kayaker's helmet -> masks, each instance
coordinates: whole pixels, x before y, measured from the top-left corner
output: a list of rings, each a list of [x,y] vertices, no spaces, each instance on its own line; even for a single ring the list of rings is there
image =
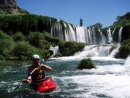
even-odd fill
[[[39,60],[40,59],[39,55],[36,54],[32,56],[32,60],[37,59]]]

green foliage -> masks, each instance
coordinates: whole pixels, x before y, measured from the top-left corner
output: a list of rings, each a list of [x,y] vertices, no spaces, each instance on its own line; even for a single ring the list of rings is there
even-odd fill
[[[54,56],[57,57],[61,57],[62,56],[61,53],[58,53]]]
[[[46,31],[50,33],[51,27],[55,22],[56,21],[58,21],[54,18],[51,18],[46,16],[42,16],[31,14],[25,14],[13,15],[7,14],[4,14],[0,15],[0,29],[4,31],[5,32],[9,33],[10,31],[14,33],[16,32],[20,32],[19,31],[23,33],[25,35],[29,34],[29,32],[38,32],[36,31],[41,32]]]
[[[121,58],[127,58],[130,53],[130,38],[129,40],[125,40],[121,45],[120,50],[119,48],[119,53]]]
[[[1,46],[0,50],[1,54],[5,56],[5,57],[9,57],[11,55],[12,49],[14,45],[14,41],[6,39],[4,39],[0,41],[0,48]]]
[[[44,33],[43,31],[44,39],[52,45],[55,46],[61,41],[60,39],[51,35],[51,34],[44,31]]]
[[[3,30],[1,31],[0,32],[0,50],[1,56],[0,58],[13,59],[17,58],[22,59],[30,59],[30,56],[33,54],[39,54],[41,57],[42,58],[46,57],[46,53],[47,53],[51,45],[54,46],[55,46],[59,45],[60,51],[56,56],[64,56],[73,55],[75,52],[80,51],[84,48],[85,44],[81,43],[69,42],[65,42],[56,37],[52,36],[51,35],[51,28],[55,23],[57,20],[58,19],[48,17],[46,16],[42,16],[30,14],[18,14],[20,15],[12,14],[0,14],[0,30]],[[69,28],[69,25],[63,21],[61,20],[60,22],[63,27],[62,30]],[[72,25],[71,25],[72,27],[74,26]]]
[[[35,53],[36,49],[37,48],[35,48],[27,43],[28,42],[22,41],[18,42],[17,41],[15,45],[14,46],[14,47],[12,51],[13,56],[15,56],[19,58],[20,59],[28,59],[29,58]]]
[[[0,55],[0,60],[4,60],[5,59],[3,55]]]
[[[75,52],[80,51],[84,48],[85,44],[84,43],[70,42],[60,42],[59,45],[59,50],[62,55],[65,56],[73,55]]]
[[[5,59],[3,58],[10,59],[30,59],[30,57],[34,54],[39,54],[41,58],[45,58],[48,51],[50,47],[50,45],[56,46],[59,45],[60,47],[60,53],[56,54],[56,56],[72,55],[73,54],[78,51],[82,50],[84,48],[85,44],[81,43],[70,42],[66,42],[59,39],[50,35],[49,33],[45,32],[42,33],[38,32],[31,32],[25,39],[25,35],[24,35],[20,32],[18,32],[13,35],[9,36],[10,35],[8,35],[2,31],[0,31],[0,51],[1,55],[0,59]],[[12,36],[14,37],[12,38],[11,36]]]
[[[118,28],[122,26],[126,26],[130,25],[130,12],[127,12],[125,15],[121,16],[117,16],[117,21],[115,22],[114,23],[111,27],[112,28]]]
[[[14,41],[21,41],[25,40],[25,36],[20,32],[16,32],[18,33],[14,34]]]
[[[80,18],[80,26],[83,26],[83,19]]]
[[[130,53],[130,47],[127,45],[123,45],[119,48],[121,49],[119,50],[121,58],[127,58],[127,57]]]
[[[78,64],[77,68],[80,69],[87,69],[96,68],[96,67],[93,61],[89,58],[87,59],[82,59]]]
[[[12,37],[11,37],[2,31],[0,31],[0,39],[6,39],[13,40]]]
[[[2,31],[0,31],[0,54],[4,56],[9,56],[10,52],[11,54],[12,47],[14,44],[14,42],[12,38],[8,35]]]
[[[44,37],[42,33],[38,32],[32,32],[28,35],[28,39],[29,43],[37,48],[43,49],[47,47],[45,46],[49,43],[45,40],[44,41]]]

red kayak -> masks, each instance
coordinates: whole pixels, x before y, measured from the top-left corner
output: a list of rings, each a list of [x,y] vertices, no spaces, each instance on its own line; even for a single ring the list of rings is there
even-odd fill
[[[37,81],[31,83],[31,87],[34,91],[44,93],[50,92],[56,89],[57,85],[55,81],[53,81],[51,77],[46,77],[45,79]]]

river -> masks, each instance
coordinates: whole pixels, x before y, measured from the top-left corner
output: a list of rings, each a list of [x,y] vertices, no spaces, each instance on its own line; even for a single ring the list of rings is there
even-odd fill
[[[130,86],[129,88],[130,82],[130,66],[128,61],[130,61],[130,59],[128,56],[127,60],[110,58],[106,57],[93,57],[92,59],[96,65],[98,69],[94,69],[88,70],[89,69],[79,70],[76,68],[78,63],[81,59],[82,58],[66,57],[62,57],[60,58],[53,58],[45,62],[45,64],[49,65],[53,68],[53,72],[49,72],[45,71],[46,75],[47,76],[51,76],[58,86],[57,86],[56,90],[50,93],[45,94],[41,93],[37,93],[30,89],[30,88],[29,84],[22,84],[18,89],[14,91],[14,89],[18,86],[22,79],[26,77],[27,71],[27,67],[31,65],[31,61],[0,61],[0,97],[3,98],[130,98]]]

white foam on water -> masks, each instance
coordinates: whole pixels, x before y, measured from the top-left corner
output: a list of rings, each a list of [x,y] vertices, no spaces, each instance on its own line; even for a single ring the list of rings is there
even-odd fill
[[[11,85],[18,85],[22,82],[15,82]]]
[[[122,59],[118,59],[110,57],[85,57],[73,56],[69,56],[67,57],[60,57],[54,58],[50,58],[50,60],[58,60],[67,61],[76,60],[80,60],[86,58],[91,58],[92,60],[96,60],[105,61],[103,60],[108,61],[112,61],[110,60],[115,61],[124,61],[122,62],[126,61]]]
[[[69,79],[69,83],[75,83],[79,86],[75,89],[70,89],[70,92],[77,91],[81,91],[83,92],[82,95],[80,94],[76,94],[76,96],[80,96],[80,97],[87,96],[85,97],[89,96],[93,96],[94,94],[99,95],[101,94],[102,95],[110,96],[115,98],[119,97],[117,98],[123,98],[127,95],[128,96],[130,96],[130,93],[126,93],[129,91],[130,91],[129,85],[130,81],[130,77],[126,75],[125,76],[123,75],[119,76],[113,75],[84,75],[80,76],[75,76],[63,78],[62,79],[64,82],[67,79]]]
[[[0,83],[0,87],[4,86],[6,86],[4,85],[8,83],[5,81],[1,81]]]
[[[129,55],[126,60],[125,64],[124,65],[128,68],[130,68],[130,55]]]
[[[94,73],[94,74],[102,74],[105,75],[105,74],[115,74],[116,75],[124,74],[125,73],[126,69],[124,68],[124,66],[121,66],[121,65],[107,65],[107,66],[97,66],[97,69],[91,69],[91,70],[87,70],[87,72]],[[86,71],[86,70],[85,71]]]
[[[8,82],[2,81],[1,80],[0,84],[4,84]]]
[[[87,73],[83,75],[81,74],[73,75],[73,76],[55,77],[61,80],[62,83],[63,81],[64,86],[69,88],[69,86],[71,87],[70,83],[72,84],[76,84],[77,86],[76,88],[72,89],[66,90],[66,92],[72,92],[76,98],[80,97],[81,98],[87,97],[88,98],[95,98],[99,96],[108,96],[114,98],[121,98],[130,97],[130,86],[129,88],[130,82],[130,76],[126,73],[125,72],[127,71],[125,67],[122,65],[109,65],[105,66],[98,66],[97,69],[87,70],[88,69],[80,70],[75,71],[75,73],[79,73],[77,72],[80,71],[79,74],[82,71],[84,74],[85,72]],[[76,92],[81,92],[79,93],[74,93]],[[89,73],[91,74],[86,74]]]

